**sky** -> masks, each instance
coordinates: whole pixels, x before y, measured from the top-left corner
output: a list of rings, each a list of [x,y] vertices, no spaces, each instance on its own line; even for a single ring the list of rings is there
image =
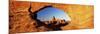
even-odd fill
[[[71,20],[67,13],[64,12],[64,11],[57,8],[51,7],[47,7],[49,8],[46,8],[42,10],[37,13],[37,19],[38,19],[42,21],[48,21],[52,19],[53,17],[54,16],[56,17],[54,18],[63,19],[67,21],[70,21]]]

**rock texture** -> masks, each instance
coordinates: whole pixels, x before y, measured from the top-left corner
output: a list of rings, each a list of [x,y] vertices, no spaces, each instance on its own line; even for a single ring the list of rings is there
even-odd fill
[[[32,6],[32,10],[33,12],[43,7],[48,5],[52,5],[53,7],[58,8],[65,11],[67,14],[68,12],[68,14],[71,18],[71,23],[70,24],[60,28],[62,28],[62,30],[68,30],[81,29],[86,29],[90,28],[90,29],[94,27],[93,23],[94,21],[93,17],[94,19],[94,12],[93,14],[94,10],[94,6],[90,5],[82,5],[68,4],[64,4],[50,3],[46,3],[38,2],[40,3],[36,2],[31,2]],[[36,28],[36,23],[35,25],[36,22],[30,18],[28,10],[30,3],[30,2],[15,1],[10,1],[9,4],[10,4],[9,7],[9,33],[11,34],[18,33],[31,32],[42,32],[46,31],[45,27]]]

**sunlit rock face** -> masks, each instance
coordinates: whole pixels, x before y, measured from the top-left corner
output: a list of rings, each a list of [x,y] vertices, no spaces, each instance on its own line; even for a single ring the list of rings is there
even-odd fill
[[[48,21],[52,20],[53,16],[54,17],[57,19],[68,21],[70,21],[71,20],[69,16],[68,17],[68,13],[67,15],[64,11],[57,8],[51,7],[46,7],[46,8],[42,10],[37,13],[37,19],[39,19],[41,21]]]

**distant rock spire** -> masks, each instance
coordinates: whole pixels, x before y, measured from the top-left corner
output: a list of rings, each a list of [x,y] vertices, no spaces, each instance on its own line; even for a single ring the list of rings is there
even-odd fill
[[[56,19],[54,15],[52,20],[55,21]]]

